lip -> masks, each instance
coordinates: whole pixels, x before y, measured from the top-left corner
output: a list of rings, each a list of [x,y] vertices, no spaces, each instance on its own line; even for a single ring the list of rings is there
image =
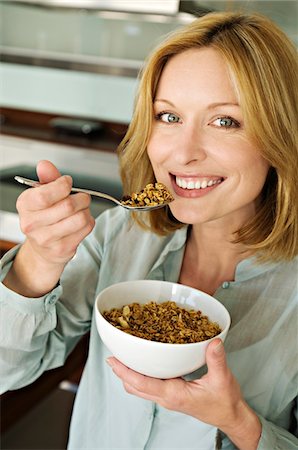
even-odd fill
[[[213,175],[205,175],[199,174],[193,175],[178,174],[169,173],[173,190],[177,196],[185,198],[197,198],[202,197],[206,195],[215,189],[219,186],[225,181],[224,177],[216,175],[212,176]],[[190,179],[194,178],[195,179],[201,178],[210,179],[221,179],[222,181],[221,183],[210,186],[203,189],[184,189],[178,186],[176,182],[176,177],[186,178]]]
[[[170,175],[171,177],[190,178],[199,179],[197,178],[215,179],[224,179],[224,177],[220,175],[216,174],[206,174],[202,173],[190,174],[171,172]]]

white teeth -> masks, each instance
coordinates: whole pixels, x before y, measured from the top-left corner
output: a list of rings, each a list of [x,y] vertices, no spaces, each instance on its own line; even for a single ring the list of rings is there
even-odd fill
[[[221,183],[222,179],[209,180],[195,181],[197,182],[192,181],[188,181],[184,178],[176,177],[176,182],[178,186],[184,189],[190,189],[188,190],[195,189],[204,189],[213,185]]]

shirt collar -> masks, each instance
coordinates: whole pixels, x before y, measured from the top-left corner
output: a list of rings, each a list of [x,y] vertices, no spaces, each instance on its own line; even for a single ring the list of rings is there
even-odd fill
[[[189,227],[185,226],[182,228],[177,230],[168,237],[167,236],[167,241],[165,245],[155,263],[150,272],[151,275],[158,268],[163,264],[170,252],[179,252],[185,245],[187,237],[187,232],[188,228]]]
[[[262,263],[257,260],[257,256],[252,256],[241,261],[237,264],[235,272],[235,282],[240,282],[248,280],[256,277],[267,272],[274,270],[282,263],[278,262],[272,262]],[[169,253],[181,250],[186,244],[188,230],[189,226],[185,226],[180,229],[176,230],[168,239],[167,243],[163,249],[159,257],[153,267],[151,272],[155,270],[162,265],[166,258]]]
[[[254,278],[265,273],[273,270],[282,263],[278,262],[268,262],[262,263],[257,260],[257,256],[253,256],[240,261],[236,267],[235,274],[235,281],[245,281],[249,279]]]

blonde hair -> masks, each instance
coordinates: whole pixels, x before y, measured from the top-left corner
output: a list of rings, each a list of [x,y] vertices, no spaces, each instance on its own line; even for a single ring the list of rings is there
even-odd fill
[[[297,55],[295,47],[283,32],[269,19],[260,15],[225,12],[208,14],[195,20],[190,24],[169,35],[165,41],[156,49],[148,59],[141,76],[133,117],[126,135],[120,145],[118,151],[124,191],[128,193],[141,190],[147,183],[156,181],[147,153],[147,145],[150,138],[153,118],[153,104],[162,70],[169,59],[173,56],[189,49],[209,46],[217,50],[225,60],[235,80],[246,127],[249,135],[271,167],[262,192],[260,206],[254,219],[237,231],[235,242],[242,242],[252,251],[261,255],[262,260],[292,259],[297,253],[298,204],[297,199],[297,132],[298,78]],[[161,235],[167,234],[185,225],[176,220],[166,208],[144,215],[138,213],[133,216],[140,226]]]

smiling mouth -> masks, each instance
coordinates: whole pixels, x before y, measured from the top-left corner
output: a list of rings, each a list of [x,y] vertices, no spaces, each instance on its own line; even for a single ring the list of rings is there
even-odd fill
[[[219,184],[223,182],[225,178],[221,177],[184,177],[172,175],[173,180],[175,181],[176,185],[183,189],[188,190],[203,190]]]

